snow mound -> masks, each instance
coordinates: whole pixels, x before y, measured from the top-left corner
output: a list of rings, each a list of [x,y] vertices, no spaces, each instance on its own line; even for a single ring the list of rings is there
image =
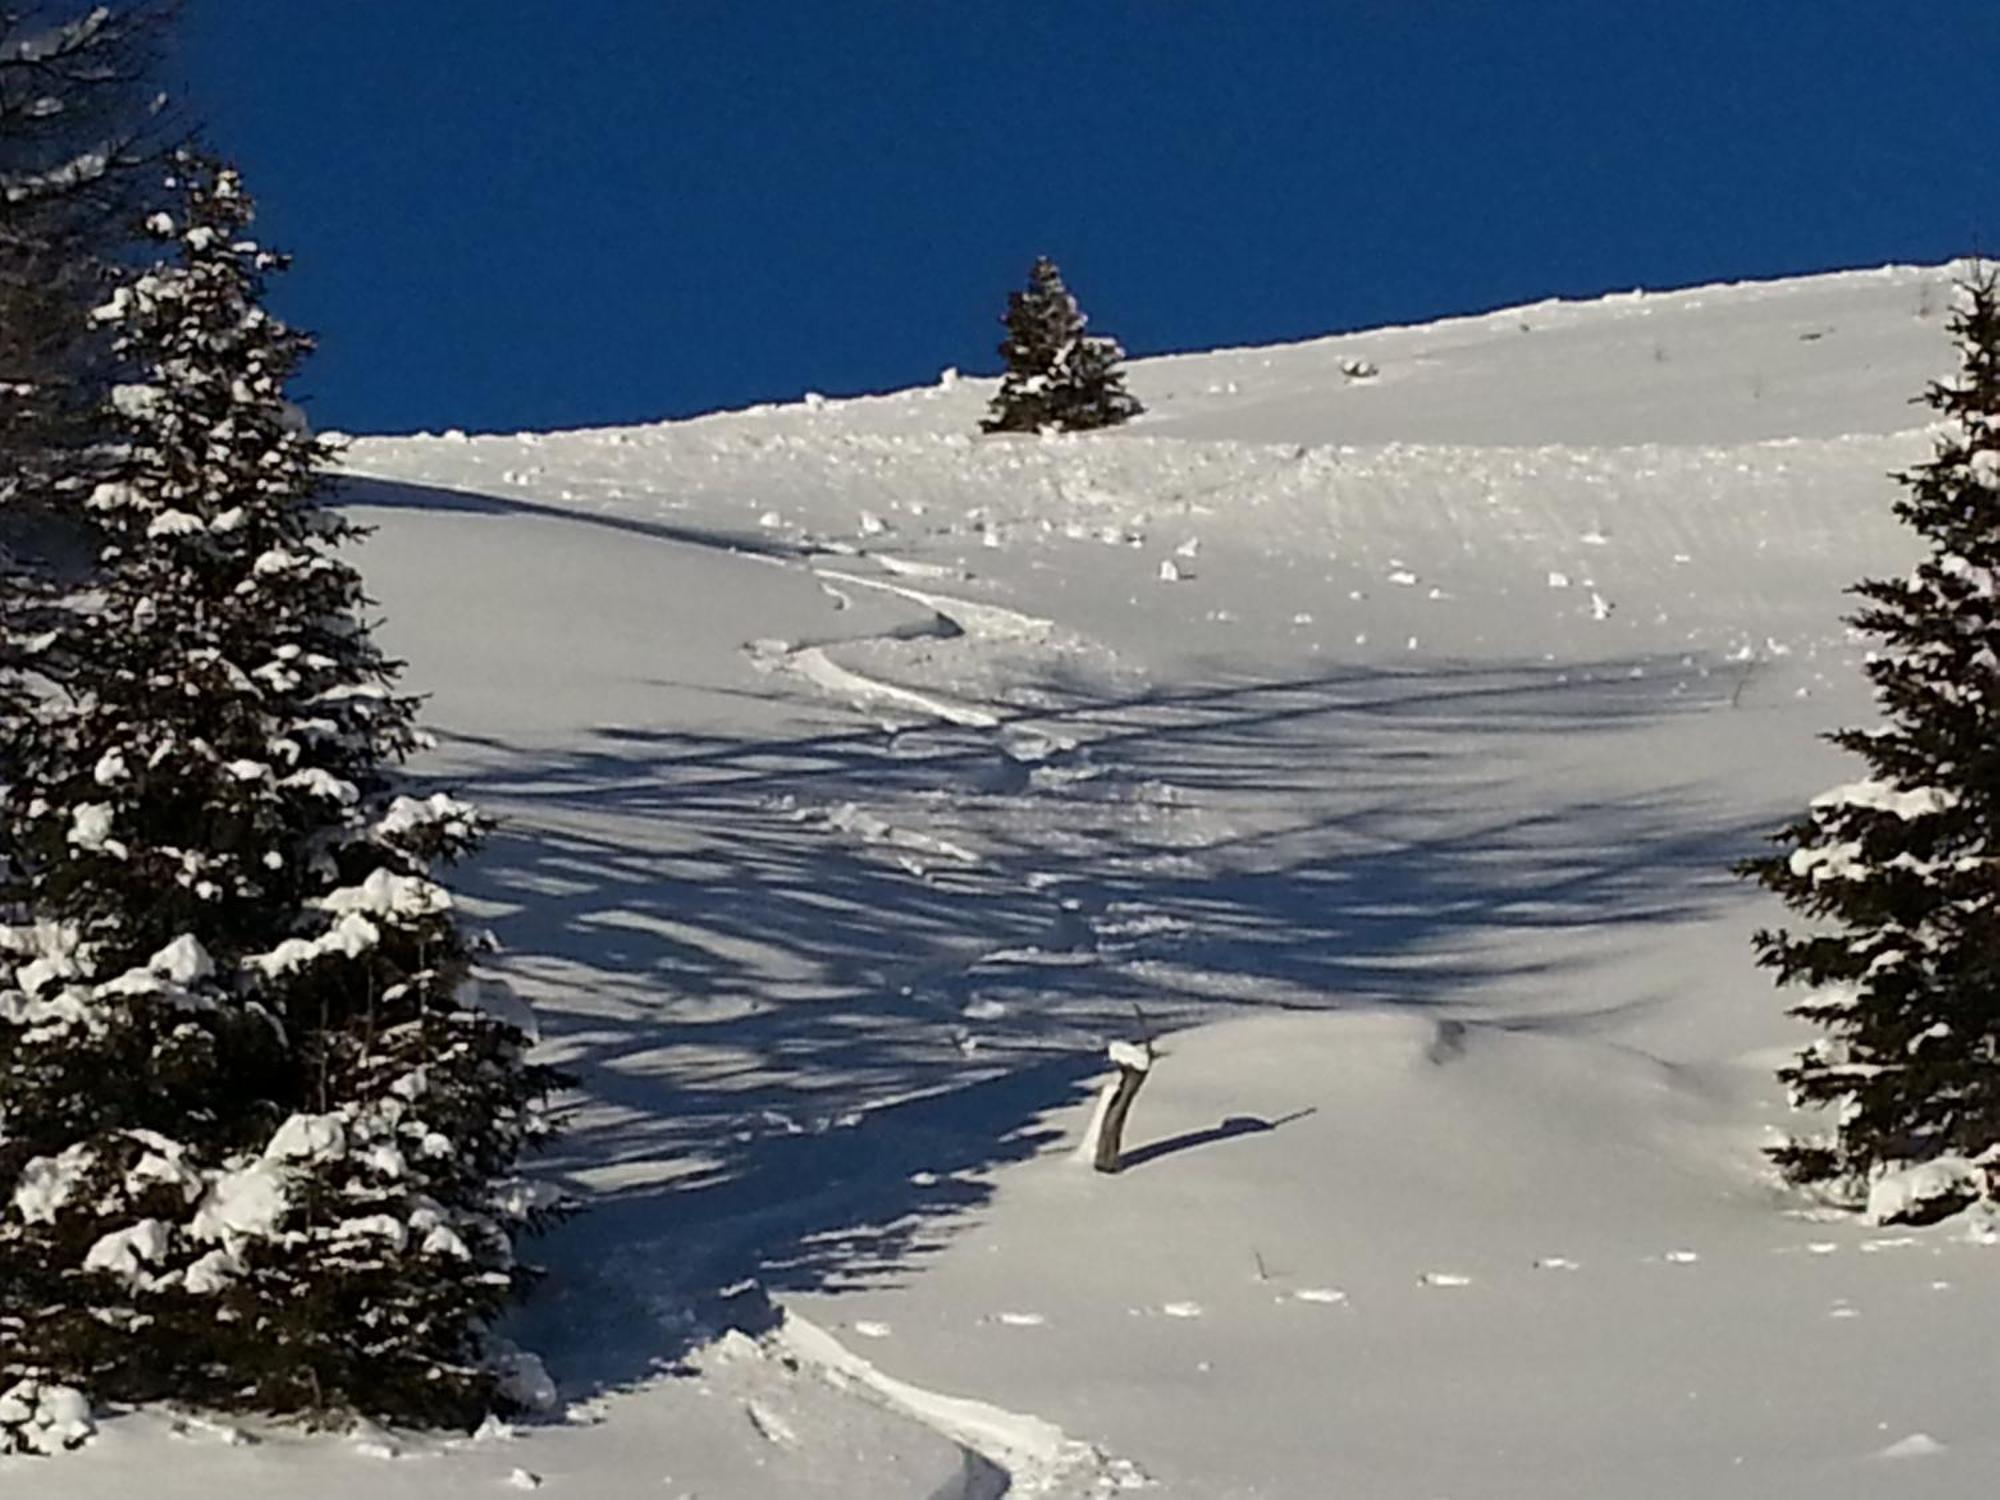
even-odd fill
[[[1869,1183],[1866,1217],[1876,1225],[1927,1224],[1949,1216],[1979,1201],[1988,1191],[1988,1174],[1984,1168],[1963,1156],[1947,1156],[1879,1174]]]

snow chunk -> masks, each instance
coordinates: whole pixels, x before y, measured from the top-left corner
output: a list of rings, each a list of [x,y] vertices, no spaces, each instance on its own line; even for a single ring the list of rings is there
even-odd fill
[[[1095,1494],[1135,1488],[1147,1483],[1135,1467],[1071,1438],[1050,1422],[973,1400],[944,1395],[894,1379],[856,1355],[823,1330],[788,1310],[769,1340],[772,1349],[846,1386],[863,1390],[975,1452],[1010,1474],[1019,1493],[1083,1492],[1085,1476],[1096,1482],[1088,1486]]]
[[[351,806],[359,801],[359,792],[353,783],[335,776],[321,768],[314,767],[284,777],[278,784],[282,788],[302,791],[343,806]]]
[[[106,752],[98,761],[93,772],[93,778],[100,786],[111,786],[129,778],[130,773],[123,753],[115,749]]]
[[[145,1268],[163,1262],[170,1248],[171,1228],[160,1220],[147,1218],[128,1228],[104,1235],[95,1242],[86,1254],[83,1264],[85,1270],[103,1271],[119,1277],[129,1285],[142,1288],[151,1284],[152,1279]]]
[[[200,1296],[212,1295],[225,1289],[244,1274],[247,1268],[239,1258],[227,1250],[218,1248],[203,1255],[186,1270],[182,1284],[189,1294]]]
[[[429,1230],[419,1248],[422,1254],[464,1261],[473,1259],[471,1251],[459,1234],[448,1226],[440,1225]]]
[[[27,1378],[0,1393],[0,1453],[12,1451],[48,1456],[82,1446],[95,1433],[86,1397],[74,1388]]]
[[[4,930],[5,947],[10,951],[35,955],[15,968],[15,983],[27,996],[34,996],[45,987],[60,981],[80,978],[86,971],[79,953],[81,940],[73,924],[39,921],[31,925]]]
[[[204,533],[207,529],[205,523],[197,516],[175,509],[167,509],[155,515],[148,525],[146,535],[150,538],[156,538]]]
[[[84,1176],[96,1161],[96,1151],[89,1144],[76,1144],[53,1157],[32,1158],[22,1169],[12,1201],[15,1212],[28,1224],[52,1222],[58,1213],[76,1194]]]
[[[309,558],[284,547],[277,547],[266,551],[255,560],[252,566],[253,573],[261,577],[270,577],[293,571],[305,565]]]
[[[122,857],[125,852],[123,845],[110,838],[114,817],[114,809],[109,803],[83,803],[73,809],[68,841],[71,846],[89,851],[110,853]]]
[[[1881,1170],[1870,1183],[1866,1218],[1879,1225],[1931,1223],[1957,1212],[1982,1198],[1987,1190],[1986,1173],[1970,1159],[1960,1156],[1942,1156],[1929,1161],[1897,1169]]]
[[[470,837],[478,829],[479,811],[470,804],[444,793],[437,793],[423,800],[398,795],[371,831],[379,839],[401,838],[424,829],[438,828],[451,837]]]
[[[1809,877],[1816,883],[1828,880],[1848,879],[1867,872],[1869,867],[1861,860],[1862,847],[1859,841],[1848,841],[1816,848],[1795,849],[1788,858],[1788,866],[1792,874],[1804,878]]]
[[[135,1130],[127,1132],[128,1137],[147,1147],[140,1159],[127,1169],[124,1179],[125,1192],[135,1197],[158,1185],[168,1185],[178,1189],[184,1201],[191,1202],[200,1196],[203,1188],[202,1178],[184,1162],[185,1147],[151,1131]]]
[[[444,888],[422,877],[399,874],[386,868],[377,868],[360,885],[337,889],[320,898],[317,904],[323,909],[338,914],[363,913],[383,917],[423,917],[452,909],[452,898]]]
[[[134,968],[95,987],[94,996],[100,999],[123,997],[156,997],[183,1008],[210,1008],[213,999],[189,993],[193,987],[214,975],[214,965],[206,951],[192,935],[182,935],[157,952],[143,968]]]
[[[262,1162],[216,1177],[189,1227],[194,1238],[206,1242],[221,1242],[226,1248],[273,1235],[289,1206],[289,1194],[280,1168],[268,1162]]]
[[[185,987],[212,977],[215,972],[213,960],[199,941],[191,934],[183,934],[155,953],[148,961],[148,969],[158,976]]]
[[[264,1162],[323,1161],[338,1158],[346,1153],[347,1137],[343,1121],[336,1115],[293,1114],[274,1133],[263,1153]]]
[[[1991,568],[1978,566],[1965,557],[1954,554],[1945,554],[1938,558],[1936,564],[1938,571],[1945,576],[1957,579],[1969,585],[1977,597],[1991,600],[2000,594],[2000,575]],[[1913,592],[1921,591],[1923,586],[1920,580],[1911,586]],[[1984,652],[1988,665],[1991,665],[1991,652]]]
[[[143,384],[122,384],[114,387],[111,393],[111,401],[114,409],[127,418],[142,419],[154,412],[165,394],[159,387]]]
[[[388,1214],[371,1214],[342,1221],[333,1227],[332,1233],[337,1240],[368,1239],[381,1241],[397,1252],[407,1247],[410,1229],[404,1222]]]
[[[345,915],[327,932],[316,938],[290,938],[266,953],[245,956],[245,964],[268,976],[288,973],[330,955],[358,957],[380,943],[380,929],[366,917],[357,912]]]
[[[0,1018],[16,1026],[27,1027],[29,1038],[39,1038],[79,1030],[92,1035],[101,1033],[103,1016],[89,1003],[92,997],[88,991],[66,987],[49,997],[30,998],[17,992],[0,992]]]
[[[1109,1060],[1120,1068],[1142,1073],[1149,1071],[1152,1061],[1152,1055],[1149,1049],[1139,1044],[1121,1040],[1112,1042],[1107,1050]]]
[[[1905,790],[1888,781],[1871,778],[1832,788],[1814,798],[1811,805],[1814,810],[1854,807],[1876,810],[1907,820],[1951,810],[1960,802],[1957,794],[1945,788],[1925,787]]]
[[[1945,1451],[1945,1446],[1927,1433],[1915,1432],[1879,1450],[1875,1456],[1884,1459],[1900,1459],[1935,1455]]]

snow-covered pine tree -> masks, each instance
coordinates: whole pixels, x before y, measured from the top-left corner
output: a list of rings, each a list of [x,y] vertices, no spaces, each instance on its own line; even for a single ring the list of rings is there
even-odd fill
[[[9,779],[9,755],[18,738],[29,643],[40,636],[50,554],[81,551],[50,518],[70,514],[91,487],[103,432],[99,416],[109,361],[87,314],[102,296],[118,256],[130,249],[140,205],[158,188],[157,172],[147,166],[171,125],[149,77],[173,10],[171,0],[63,0],[23,7],[0,0],[0,784]]]
[[[1885,722],[1829,736],[1868,764],[1867,777],[1819,795],[1804,816],[1774,838],[1785,849],[1741,866],[1811,922],[1807,931],[1764,931],[1755,937],[1761,963],[1807,993],[1792,1012],[1826,1032],[1781,1074],[1799,1103],[1834,1110],[1833,1134],[1792,1141],[1772,1155],[1793,1180],[1879,1192],[1875,1211],[1895,1211],[1900,1167],[1915,1167],[1932,1180],[1924,1195],[1938,1212],[1969,1201],[2000,1161],[2000,276],[1984,265],[1965,280],[1951,326],[1962,360],[1955,380],[1932,385],[1926,398],[1945,424],[1931,459],[1898,478],[1905,491],[1895,512],[1928,543],[1928,555],[1906,579],[1866,580],[1854,590],[1866,603],[1850,622],[1882,642],[1866,663]]]
[[[58,627],[65,690],[38,713],[4,812],[19,857],[11,892],[20,911],[0,1004],[0,1387],[329,1417],[347,1412],[428,1425],[469,1425],[509,1402],[505,1371],[487,1354],[485,1327],[524,1282],[512,1242],[552,1205],[511,1173],[554,1077],[524,1060],[527,1035],[473,974],[473,949],[432,869],[475,844],[482,819],[451,796],[398,796],[396,765],[418,742],[412,703],[369,635],[360,577],[337,553],[358,529],[325,504],[327,451],[286,400],[285,385],[310,343],[262,309],[263,281],[285,261],[246,238],[252,208],[233,169],[185,152],[172,168],[179,208],[147,222],[172,255],[99,308],[127,371],[113,397],[124,457],[89,500],[109,538],[98,585]]]
[[[1123,372],[1116,367],[1124,352],[1114,339],[1084,334],[1087,321],[1053,261],[1043,256],[1035,261],[1026,291],[1011,293],[1004,323],[1009,335],[999,347],[1007,368],[981,429],[987,432],[1041,431],[1047,427],[1071,432],[1122,424],[1144,409],[1124,388]]]
[[[101,297],[113,261],[129,244],[137,207],[158,185],[152,163],[171,125],[148,79],[173,11],[171,0],[129,0],[96,4],[67,0],[24,7],[0,1],[0,504],[47,506],[50,488],[75,470],[64,458],[94,442],[91,419],[104,366],[86,314]]]

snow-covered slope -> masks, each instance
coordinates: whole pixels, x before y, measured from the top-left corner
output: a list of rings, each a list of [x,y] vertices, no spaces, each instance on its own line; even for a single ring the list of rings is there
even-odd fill
[[[363,439],[351,449],[352,505],[380,530],[363,562],[443,743],[426,770],[465,782],[508,823],[462,885],[503,939],[581,1096],[555,1166],[595,1207],[546,1246],[553,1276],[516,1332],[548,1357],[570,1403],[564,1421],[473,1444],[404,1440],[385,1464],[338,1440],[162,1448],[155,1416],[113,1423],[97,1449],[31,1476],[40,1493],[473,1494],[512,1482],[582,1496],[1107,1494],[1143,1481],[1173,1497],[1963,1496],[2000,1474],[1988,1409],[2000,1267],[1985,1227],[1882,1234],[1779,1192],[1758,1153],[1785,1116],[1769,1067],[1797,1037],[1746,944],[1769,910],[1726,867],[1844,766],[1814,733],[1867,712],[1840,590],[1911,559],[1885,475],[1926,450],[1912,395],[1950,367],[1943,268],[1556,304],[1296,345],[1141,361],[1130,384],[1151,410],[1128,430],[1071,439],[976,438],[986,381],[597,433]],[[1134,1119],[1135,1166],[1106,1179],[1067,1160],[1109,1039],[1170,1032]]]

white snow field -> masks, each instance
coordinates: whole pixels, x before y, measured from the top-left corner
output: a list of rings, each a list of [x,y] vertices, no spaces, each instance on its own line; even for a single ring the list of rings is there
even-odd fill
[[[578,1094],[550,1168],[591,1206],[541,1247],[551,1276],[511,1334],[545,1357],[562,1393],[549,1419],[463,1441],[384,1433],[309,1435],[127,1414],[71,1458],[0,1464],[0,1491],[60,1499],[458,1497],[518,1488],[581,1497],[1268,1497],[1272,1500],[1848,1500],[1986,1495],[2000,1483],[2000,1229],[1971,1214],[1925,1230],[1883,1229],[1780,1188],[1760,1154],[1789,1118],[1770,1069],[1802,1038],[1747,943],[1779,911],[1727,868],[1817,791],[1857,773],[1815,734],[1869,715],[1841,590],[1915,559],[1887,474],[1926,453],[1922,385],[1950,370],[1948,268],[1902,268],[1531,308],[1298,344],[1136,362],[1130,384],[1150,410],[1127,430],[1065,439],[976,436],[990,381],[779,406],[616,432],[362,439],[350,451],[352,509],[379,530],[361,560],[442,743],[422,768],[507,820],[458,888],[496,932]],[[1159,1045],[1115,1178],[1070,1159],[1113,1040]]]

